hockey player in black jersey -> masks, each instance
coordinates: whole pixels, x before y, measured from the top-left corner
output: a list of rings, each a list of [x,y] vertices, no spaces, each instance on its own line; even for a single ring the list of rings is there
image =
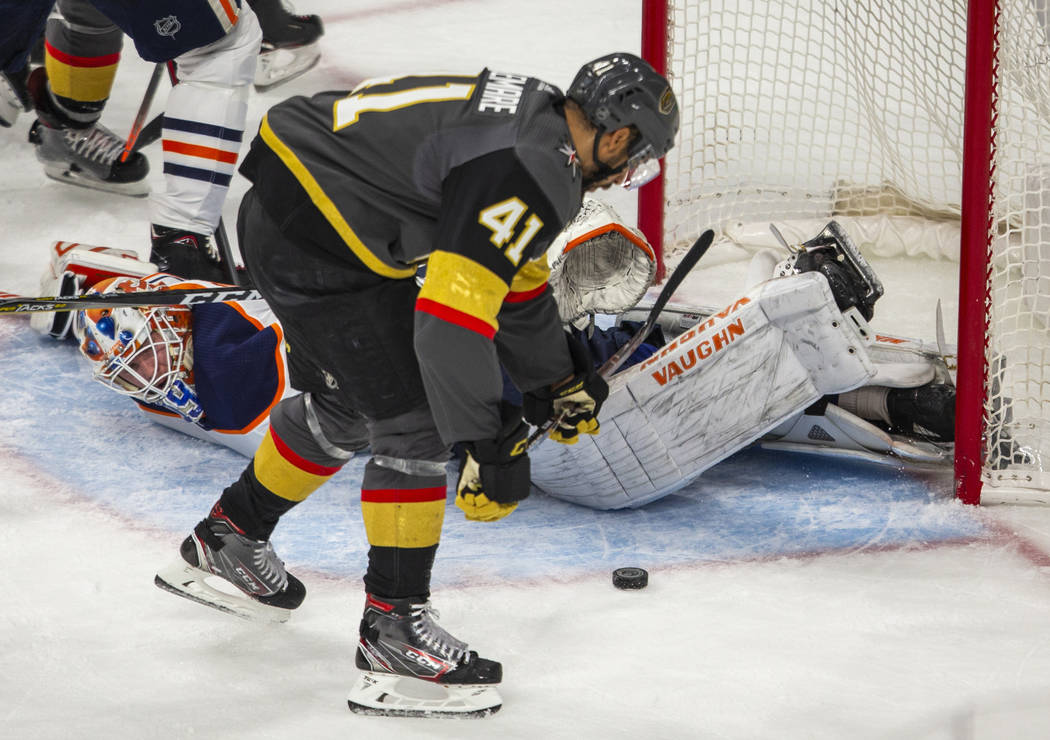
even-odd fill
[[[456,484],[456,504],[471,520],[498,521],[528,495],[530,474],[524,421],[501,404],[501,364],[530,398],[531,423],[561,418],[551,437],[569,443],[598,429],[597,415],[608,390],[585,353],[569,343],[547,284],[546,246],[579,209],[584,191],[645,180],[672,145],[678,128],[678,106],[666,80],[635,55],[615,52],[583,66],[565,94],[539,79],[489,70],[462,76],[418,76],[368,81],[352,91],[291,98],[269,110],[240,170],[254,183],[241,204],[237,228],[249,273],[285,328],[292,386],[309,393],[280,402],[254,459],[182,545],[182,558],[157,576],[168,589],[202,601],[196,582],[217,574],[231,581],[269,612],[296,609],[305,594],[289,576],[276,556],[244,561],[237,553],[262,553],[279,518],[337,472],[347,459],[349,420],[359,413],[367,417],[372,457],[365,470],[360,501],[370,546],[356,662],[362,673],[349,699],[354,711],[388,714],[488,714],[499,708],[500,663],[482,658],[439,626],[429,605],[430,579],[446,504],[446,463],[451,445],[461,443],[468,453]],[[398,691],[404,678],[422,680],[438,693]],[[421,289],[412,278],[425,260],[428,275]]]

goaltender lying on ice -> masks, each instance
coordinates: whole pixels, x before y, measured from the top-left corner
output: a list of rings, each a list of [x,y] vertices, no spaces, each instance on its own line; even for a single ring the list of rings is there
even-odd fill
[[[942,353],[914,340],[875,335],[867,324],[883,286],[838,224],[833,222],[787,257],[771,251],[760,252],[751,262],[746,292],[721,310],[688,308],[664,311],[660,326],[671,339],[645,359],[613,376],[600,416],[600,434],[581,437],[575,446],[543,444],[532,452],[532,485],[552,496],[598,509],[635,508],[679,490],[713,465],[758,440],[765,447],[824,454],[915,468],[950,465],[954,422],[954,386]],[[572,266],[573,242],[596,231],[573,222],[551,250],[564,250],[566,265],[550,277],[565,320],[579,320],[586,312],[559,297],[559,284],[580,271]],[[644,316],[645,309],[622,313],[620,321]]]
[[[582,435],[576,445],[541,444],[531,450],[533,486],[551,496],[598,509],[637,507],[679,490],[717,462],[756,441],[767,447],[863,459],[903,467],[950,465],[954,396],[949,369],[939,352],[914,340],[874,335],[867,323],[882,286],[842,230],[834,223],[781,262],[772,251],[755,255],[745,292],[722,309],[671,306],[628,367],[610,379],[610,394],[601,411],[599,435]],[[262,300],[194,307],[153,307],[33,315],[33,328],[60,339],[75,333],[82,352],[92,360],[93,378],[134,399],[152,420],[250,456],[266,430],[268,409],[287,392],[281,329]],[[634,307],[651,283],[655,269],[652,251],[640,233],[622,224],[610,208],[591,200],[551,248],[551,285],[567,325],[578,325],[600,364],[601,340],[616,337],[614,349],[648,310]],[[125,251],[56,241],[40,287],[42,295],[81,293],[102,281],[105,292],[188,286]],[[616,330],[594,331],[595,313],[621,313]],[[245,380],[244,367],[252,367],[251,382]]]

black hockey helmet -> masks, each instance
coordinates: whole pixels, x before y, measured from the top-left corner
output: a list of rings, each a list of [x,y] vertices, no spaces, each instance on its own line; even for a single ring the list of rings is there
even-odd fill
[[[640,135],[630,146],[628,167],[633,168],[646,161],[660,159],[673,147],[679,124],[679,111],[676,98],[666,79],[641,58],[627,52],[615,52],[589,62],[580,69],[567,91],[567,96],[579,105],[590,122],[601,132],[614,130],[626,126],[634,126]]]

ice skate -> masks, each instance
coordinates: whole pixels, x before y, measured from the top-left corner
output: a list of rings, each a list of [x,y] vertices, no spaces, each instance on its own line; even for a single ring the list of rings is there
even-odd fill
[[[919,435],[938,442],[954,442],[955,406],[956,396],[954,387],[948,384],[938,383],[930,383],[917,388],[893,388],[888,391],[887,406],[893,430],[901,433]]]
[[[244,535],[216,507],[207,518],[200,522],[181,545],[179,559],[156,574],[155,583],[158,587],[193,601],[233,615],[252,620],[282,622],[287,621],[292,611],[300,605],[305,596],[305,588],[301,581],[286,572],[283,563],[276,555],[270,542],[254,540]]]
[[[817,236],[794,248],[788,247],[793,253],[789,259],[777,266],[775,274],[779,276],[815,271],[822,273],[828,281],[839,309],[844,312],[854,307],[867,322],[872,319],[875,302],[883,295],[884,290],[880,280],[849,237],[837,222],[831,221]],[[774,230],[780,240],[779,232]]]
[[[21,112],[31,110],[32,106],[27,87],[27,74],[25,70],[11,73],[0,71],[0,126],[7,127],[12,126]]]
[[[37,119],[30,128],[29,139],[36,147],[37,158],[43,165],[46,176],[59,182],[137,197],[148,196],[149,186],[146,179],[149,169],[147,158],[139,152],[133,153],[127,161],[120,161],[125,142],[108,129],[98,123],[86,128],[52,127]]]
[[[235,284],[232,275],[222,260],[217,247],[211,237],[181,229],[171,228],[155,224],[151,226],[152,247],[149,259],[157,265],[157,269],[183,278],[203,280],[220,283]]]
[[[502,664],[481,657],[437,624],[437,614],[426,601],[412,598],[382,599],[368,594],[360,629],[360,639],[355,662],[361,673],[348,698],[349,708],[356,713],[387,716],[452,717],[485,717],[498,711],[502,703],[497,687],[502,677]]]
[[[257,91],[264,91],[302,75],[318,63],[320,56],[320,50],[317,41],[324,33],[322,20],[316,15],[300,15],[289,12],[280,0],[256,0],[252,6],[257,15],[264,34],[254,80]]]
[[[123,162],[122,156],[126,142],[98,122],[86,123],[75,121],[53,102],[42,67],[38,68],[28,77],[27,90],[38,117],[29,130],[29,141],[35,145],[37,159],[44,165],[45,174],[54,180],[84,187],[138,197],[149,195],[149,186],[146,180],[149,170],[148,160],[139,152],[134,152]]]

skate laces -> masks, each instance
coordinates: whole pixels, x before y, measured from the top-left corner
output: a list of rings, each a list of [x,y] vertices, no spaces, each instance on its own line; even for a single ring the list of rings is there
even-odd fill
[[[281,560],[277,557],[271,542],[267,541],[264,547],[260,547],[258,542],[253,542],[252,563],[260,577],[265,581],[274,584],[275,591],[282,591],[287,584],[287,575]]]
[[[85,159],[105,165],[111,165],[121,153],[124,147],[124,142],[102,126],[96,124],[86,132],[78,129],[67,129],[63,132],[66,140],[72,151]]]
[[[235,575],[240,568],[250,568],[251,575],[274,593],[282,592],[288,584],[288,577],[282,561],[277,557],[271,542],[255,540],[234,531],[224,522],[219,522],[222,531],[217,531],[209,525],[214,535],[222,541],[223,547],[215,553],[221,570],[231,573],[218,573],[237,584],[243,579]]]
[[[419,641],[444,659],[460,664],[467,655],[467,644],[455,638],[437,624],[436,621],[440,616],[427,600],[426,602],[412,604],[410,613],[412,630]]]

